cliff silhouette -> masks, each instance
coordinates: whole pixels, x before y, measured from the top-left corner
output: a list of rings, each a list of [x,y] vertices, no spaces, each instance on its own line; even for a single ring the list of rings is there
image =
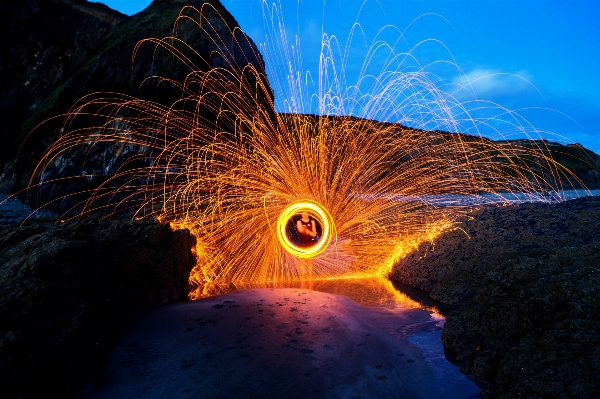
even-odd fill
[[[181,97],[181,92],[166,84],[142,84],[145,79],[154,76],[181,82],[189,71],[173,60],[174,56],[166,51],[157,51],[151,42],[136,49],[136,44],[141,40],[149,38],[162,38],[174,35],[182,39],[198,53],[195,66],[202,72],[218,67],[238,74],[246,65],[251,65],[262,74],[266,83],[264,63],[258,49],[251,39],[241,32],[237,22],[219,1],[190,0],[155,0],[146,9],[135,15],[128,17],[101,4],[78,0],[28,0],[23,2],[3,3],[0,7],[0,13],[6,19],[2,25],[3,44],[0,48],[0,118],[3,122],[0,128],[0,192],[13,193],[27,187],[33,168],[45,150],[60,134],[64,120],[59,116],[66,113],[83,97],[92,93],[118,93],[169,105]],[[180,12],[198,20],[198,13],[191,9],[181,10],[185,6],[190,6],[202,11],[203,17],[202,24],[210,27],[209,35],[203,33],[190,21],[184,19],[175,29],[173,25]],[[88,159],[91,169],[106,170],[107,164],[104,154],[96,154],[97,158]],[[64,163],[51,178],[59,177],[74,162],[65,158]],[[80,185],[60,187],[62,192],[81,189]],[[70,158],[90,156],[80,153],[70,154]],[[221,56],[225,51],[228,60]]]

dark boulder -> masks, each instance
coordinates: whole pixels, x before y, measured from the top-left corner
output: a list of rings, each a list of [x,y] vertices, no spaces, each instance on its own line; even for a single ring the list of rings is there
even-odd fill
[[[485,387],[483,398],[592,398],[600,395],[600,306],[600,198],[586,198],[555,204],[526,204],[521,206],[484,208],[468,215],[456,229],[442,234],[431,243],[422,244],[420,248],[396,265],[391,278],[428,292],[431,297],[454,306],[455,310],[449,314],[444,328],[443,341],[450,357],[462,364],[462,371]]]
[[[152,220],[128,221],[103,221],[84,220],[57,224],[39,222],[19,227],[5,227],[0,230],[0,389],[3,397],[39,397],[41,393],[64,397],[74,385],[92,377],[104,359],[107,346],[128,315],[137,310],[169,302],[188,299],[188,276],[195,263],[195,238],[186,230],[172,231],[170,224],[162,224]]]
[[[481,283],[495,278],[493,274],[499,266],[520,256],[527,256],[536,259],[546,255],[548,251],[596,244],[600,244],[600,225],[597,221],[600,216],[600,198],[588,197],[556,204],[523,204],[518,206],[496,207],[485,207],[473,211],[460,220],[455,227],[436,238],[433,243],[425,242],[414,252],[395,265],[390,277],[393,279],[428,292],[432,298],[450,304],[458,304],[474,296]]]
[[[600,384],[597,377],[600,372],[600,266],[600,244],[547,251],[545,255],[535,258],[522,256],[505,263],[490,276],[494,279],[481,285],[475,297],[467,301],[448,317],[443,334],[444,345],[451,350],[457,360],[466,362],[461,368],[468,376],[487,385],[483,397],[488,398],[542,397],[547,398],[591,398],[600,396]]]

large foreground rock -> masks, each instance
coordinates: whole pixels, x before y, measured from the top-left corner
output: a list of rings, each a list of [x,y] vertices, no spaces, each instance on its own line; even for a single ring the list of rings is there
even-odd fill
[[[426,291],[434,298],[457,307],[449,316],[444,329],[443,342],[457,360],[463,362],[462,371],[485,386],[484,398],[583,398],[600,396],[600,222],[600,198],[585,198],[557,204],[530,204],[514,207],[486,208],[472,213],[460,224],[460,228],[441,235],[432,243],[423,244],[417,251],[396,265],[392,278]]]
[[[57,224],[41,222],[21,227],[5,227],[0,230],[0,391],[3,397],[39,397],[40,393],[65,396],[73,385],[91,376],[103,361],[108,344],[126,316],[131,312],[166,302],[187,299],[189,274],[195,262],[193,251],[196,239],[186,230],[172,231],[169,224],[161,224],[152,220],[136,221],[82,221]]]

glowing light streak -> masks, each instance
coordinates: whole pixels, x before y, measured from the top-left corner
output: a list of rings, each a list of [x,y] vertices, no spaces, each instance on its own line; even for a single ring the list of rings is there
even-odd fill
[[[335,227],[332,219],[326,209],[316,202],[307,200],[297,201],[287,206],[280,215],[277,221],[277,236],[283,248],[292,255],[298,258],[312,258],[317,256],[326,250],[332,239],[335,235]],[[308,247],[300,247],[291,241],[287,230],[288,224],[292,217],[303,212],[307,212],[311,216],[315,218],[322,227],[322,236],[315,245]]]
[[[563,185],[575,178],[571,171],[553,161],[543,142],[528,146],[424,128],[446,129],[456,132],[466,123],[466,130],[477,133],[492,120],[474,118],[465,105],[443,90],[429,72],[402,64],[414,60],[411,54],[389,54],[384,71],[366,88],[367,74],[348,91],[341,90],[330,41],[324,41],[319,93],[313,95],[291,70],[284,83],[275,75],[269,76],[273,85],[289,85],[290,98],[278,100],[294,113],[277,113],[266,77],[252,65],[235,60],[226,43],[204,16],[202,10],[184,6],[174,27],[184,22],[200,30],[201,36],[210,38],[227,68],[215,67],[206,71],[199,67],[202,57],[176,36],[160,39],[146,39],[136,46],[136,55],[147,45],[155,55],[165,51],[189,73],[181,82],[149,76],[142,85],[169,85],[182,96],[170,106],[120,94],[96,93],[81,99],[66,116],[61,136],[51,144],[32,177],[31,186],[46,189],[97,174],[78,171],[54,181],[43,178],[48,169],[64,170],[65,160],[84,159],[98,150],[111,161],[104,168],[105,178],[89,191],[67,193],[82,200],[62,216],[62,220],[103,211],[106,217],[133,211],[133,217],[155,217],[179,228],[189,228],[198,240],[198,262],[190,278],[195,297],[203,295],[203,287],[258,282],[275,284],[308,278],[322,280],[344,277],[385,276],[398,258],[456,224],[456,220],[478,204],[511,204],[511,193],[518,193],[520,200],[562,200]],[[326,233],[314,248],[297,248],[285,234],[285,224],[291,215],[305,208],[318,218]],[[496,106],[511,128],[525,130],[517,114]],[[309,100],[316,99],[322,114],[317,116],[298,113]],[[440,206],[436,199],[450,195],[471,200]],[[394,50],[376,41],[365,63],[371,62],[379,49]],[[421,129],[367,119],[378,116],[380,120],[406,122]],[[272,55],[267,49],[264,57],[292,57],[286,50]],[[303,272],[302,262],[311,262],[311,276]],[[361,117],[343,116],[344,111]]]

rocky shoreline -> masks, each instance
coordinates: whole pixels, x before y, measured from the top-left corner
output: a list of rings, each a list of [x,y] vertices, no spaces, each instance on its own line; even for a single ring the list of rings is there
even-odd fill
[[[189,274],[196,261],[193,251],[196,241],[188,230],[173,231],[168,223],[162,224],[152,220],[116,220],[110,221],[83,220],[63,223],[33,221],[21,226],[0,226],[0,391],[3,397],[32,398],[43,394],[67,398],[73,386],[90,378],[101,367],[107,349],[129,314],[138,310],[169,302],[187,299]]]
[[[526,204],[510,207],[487,207],[476,210],[465,216],[455,228],[444,233],[431,243],[425,243],[395,266],[390,279],[419,289],[453,309],[448,316],[442,337],[449,358],[460,364],[463,372],[483,387],[482,398],[592,398],[600,396],[600,386],[596,378],[600,369],[600,198],[590,197],[554,204]],[[187,298],[189,272],[196,262],[192,250],[196,239],[186,230],[172,231],[169,225],[150,220],[79,221],[60,223],[34,218],[20,226],[14,224],[0,226],[0,387],[10,397],[32,397],[41,392],[67,393],[76,383],[92,378],[102,364],[107,349],[129,315],[137,310]],[[3,212],[18,218],[25,206],[15,200],[14,204],[5,202]]]
[[[40,220],[53,221],[57,219],[56,215],[43,209],[39,210],[35,210],[29,206],[22,203],[18,198],[6,195],[7,194],[0,194],[0,226],[21,224],[24,220]]]
[[[389,278],[423,290],[435,299],[454,306],[444,327],[443,340],[449,355],[462,364],[461,370],[484,387],[482,398],[600,398],[600,383],[597,377],[600,370],[600,198],[583,198],[556,204],[528,204],[512,207],[490,207],[477,210],[466,216],[456,228],[441,235],[431,243],[425,243],[395,266]]]

